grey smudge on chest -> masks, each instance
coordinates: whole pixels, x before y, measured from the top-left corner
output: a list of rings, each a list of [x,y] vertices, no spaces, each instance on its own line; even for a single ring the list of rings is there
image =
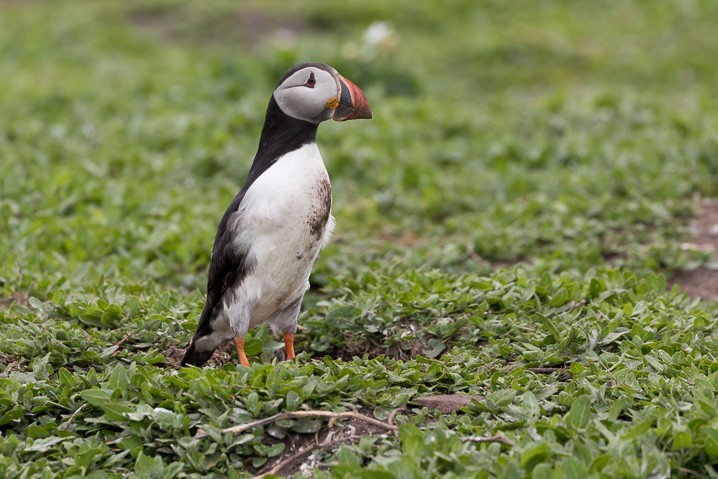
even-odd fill
[[[314,239],[319,240],[322,238],[330,215],[332,203],[331,190],[331,186],[328,178],[324,177],[314,185],[312,192],[312,202],[314,206],[307,219],[307,224],[309,228],[310,234]]]

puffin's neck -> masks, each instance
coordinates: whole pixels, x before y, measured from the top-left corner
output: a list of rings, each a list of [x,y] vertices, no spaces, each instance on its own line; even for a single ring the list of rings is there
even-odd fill
[[[264,125],[261,134],[258,149],[251,167],[245,186],[246,188],[281,157],[290,152],[298,149],[304,145],[316,142],[318,124],[296,119],[284,113],[279,107],[273,95],[268,106]]]

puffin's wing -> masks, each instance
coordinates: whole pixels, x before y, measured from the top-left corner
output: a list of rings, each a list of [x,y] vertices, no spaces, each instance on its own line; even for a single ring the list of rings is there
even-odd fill
[[[196,331],[189,348],[182,360],[182,364],[188,364],[201,365],[211,357],[213,350],[203,351],[198,350],[195,343],[200,338],[211,334],[214,330],[212,323],[218,311],[221,307],[223,297],[228,288],[241,282],[251,269],[246,251],[240,251],[233,243],[234,239],[242,231],[242,218],[238,210],[244,195],[244,191],[240,191],[228,208],[219,224],[213,248],[209,269],[206,301],[198,323]]]

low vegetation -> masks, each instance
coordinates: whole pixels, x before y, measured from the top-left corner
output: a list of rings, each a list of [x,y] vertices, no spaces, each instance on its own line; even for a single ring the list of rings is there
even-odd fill
[[[718,139],[716,3],[708,2],[582,2],[408,1],[188,2],[166,0],[142,2],[0,2],[0,322],[0,477],[249,477],[262,474],[347,478],[472,477],[530,478],[718,477],[718,332],[715,302],[718,283],[710,241],[692,241],[689,225],[702,212],[700,200],[718,195]],[[177,365],[202,309],[207,267],[216,223],[247,174],[272,88],[287,66],[307,59],[330,63],[364,90],[374,111],[373,121],[321,126],[319,142],[333,182],[337,231],[315,268],[300,320],[296,362],[279,361],[282,343],[261,327],[246,339],[251,368],[239,366],[230,345],[202,369]],[[696,267],[706,279],[697,299],[681,289]]]

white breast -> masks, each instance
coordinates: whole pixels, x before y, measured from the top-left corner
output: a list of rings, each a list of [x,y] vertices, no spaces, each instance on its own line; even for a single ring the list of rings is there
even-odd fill
[[[275,223],[286,224],[286,221],[296,220],[302,213],[309,212],[313,205],[312,190],[319,181],[328,180],[328,175],[316,143],[311,143],[285,155],[256,179],[245,195],[240,206],[241,213],[265,226]]]
[[[256,268],[245,279],[237,296],[239,304],[229,305],[228,312],[230,323],[250,321],[232,318],[238,311],[249,307],[251,320],[249,327],[263,321],[277,310],[287,306],[306,291],[311,270],[321,248],[326,242],[333,226],[333,218],[323,225],[319,234],[309,226],[319,213],[331,207],[331,196],[327,172],[316,144],[308,144],[284,156],[259,176],[246,192],[232,225],[235,236],[233,244],[237,251],[249,255],[256,260]]]

